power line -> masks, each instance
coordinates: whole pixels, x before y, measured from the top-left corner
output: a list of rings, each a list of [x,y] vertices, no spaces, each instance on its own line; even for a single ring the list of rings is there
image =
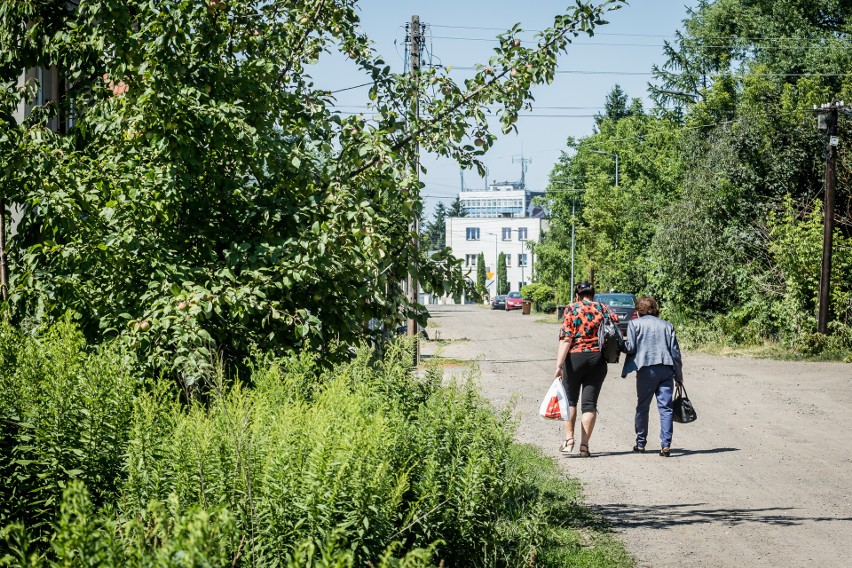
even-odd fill
[[[700,49],[745,49],[782,50],[805,49],[852,49],[852,45],[838,45],[834,43],[826,44],[824,39],[820,45],[770,45],[748,44],[702,44],[697,42],[700,40],[692,40],[687,38],[678,42],[682,44],[686,44],[690,47]],[[658,43],[608,42],[589,40],[572,42],[571,46],[609,46],[662,48],[666,46]],[[434,35],[432,39],[441,39],[455,41],[496,42],[497,38],[487,38],[456,36],[444,36]],[[777,41],[783,41],[782,37]]]
[[[351,90],[371,85],[376,84],[373,80],[365,83],[335,90],[329,91],[330,94],[333,94]]]
[[[600,75],[607,75],[626,76],[630,75],[637,76],[652,76],[655,72],[631,71],[599,70],[555,70],[556,74]],[[852,72],[848,73],[826,73],[815,72],[811,73],[747,73],[747,77],[839,77],[852,76]],[[452,66],[451,70],[479,70],[474,66]]]
[[[753,41],[805,41],[809,42],[824,41],[837,38],[803,37],[788,37],[784,36],[774,37],[756,37],[726,35],[717,35],[715,36],[705,36],[709,40],[730,40]],[[680,36],[676,34],[652,34],[630,33],[595,32],[595,36],[626,37],[667,38],[671,38],[676,40],[697,41],[695,38],[691,38]],[[438,28],[506,32],[508,29],[497,27],[485,27],[452,25],[430,24],[430,27]],[[544,31],[536,29],[524,29],[523,32],[540,33]]]

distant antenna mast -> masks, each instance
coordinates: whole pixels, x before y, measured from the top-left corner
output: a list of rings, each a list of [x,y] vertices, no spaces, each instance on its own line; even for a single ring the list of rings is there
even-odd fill
[[[460,190],[461,192],[465,192],[464,173],[463,167],[462,169],[461,167],[459,171],[460,175]]]
[[[486,192],[489,188],[488,184],[489,170],[486,166],[485,169],[484,184]]]
[[[524,189],[526,189],[525,180],[525,174],[527,170],[527,164],[529,164],[533,161],[524,157],[522,152],[520,158],[513,157],[512,160],[513,163],[521,163],[521,184]]]

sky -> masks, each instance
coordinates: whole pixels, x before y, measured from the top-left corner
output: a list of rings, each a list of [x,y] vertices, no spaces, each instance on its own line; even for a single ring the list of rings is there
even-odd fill
[[[550,173],[570,137],[579,138],[593,134],[594,114],[602,110],[606,96],[617,83],[631,99],[642,98],[646,107],[652,106],[646,91],[652,65],[664,63],[663,42],[671,39],[698,0],[633,0],[630,4],[607,15],[609,23],[597,29],[594,37],[580,36],[560,58],[558,74],[553,83],[535,88],[532,112],[523,112],[517,123],[519,133],[499,134],[499,126],[491,130],[500,136],[484,159],[490,181],[518,181],[521,177],[521,156],[528,160],[526,175],[527,188],[536,191],[544,191]],[[527,31],[519,37],[532,41],[534,32],[545,28],[572,1],[536,0],[525,2],[502,0],[431,0],[427,2],[404,0],[365,0],[359,3],[363,28],[394,72],[405,71],[405,25],[415,13],[427,27],[423,64],[465,67],[486,63],[496,42],[496,35],[518,23]],[[420,179],[426,184],[423,191],[427,220],[439,200],[449,205],[460,191],[461,183],[459,168],[453,161],[422,155],[422,164],[427,171]],[[345,61],[332,58],[313,71],[316,87],[338,90],[364,83],[367,79]],[[336,96],[341,112],[367,112],[367,87],[340,92]],[[474,169],[464,171],[464,185],[469,189],[485,189],[486,182]],[[465,71],[454,71],[457,80],[465,78]]]

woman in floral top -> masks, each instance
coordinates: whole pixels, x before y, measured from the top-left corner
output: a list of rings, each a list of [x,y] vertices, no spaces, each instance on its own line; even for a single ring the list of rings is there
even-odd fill
[[[569,404],[569,419],[564,422],[565,432],[565,439],[560,449],[564,453],[572,453],[574,445],[574,424],[576,417],[576,407],[581,398],[581,436],[579,453],[581,457],[590,457],[589,442],[597,418],[597,402],[607,370],[606,363],[598,345],[598,331],[606,313],[616,324],[619,318],[603,304],[594,301],[595,290],[591,283],[581,282],[575,288],[575,302],[566,307],[559,337],[555,376],[563,382]]]

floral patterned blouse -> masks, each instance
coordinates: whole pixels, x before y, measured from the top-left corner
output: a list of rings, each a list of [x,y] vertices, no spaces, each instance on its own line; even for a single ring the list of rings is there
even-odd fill
[[[588,300],[583,300],[566,306],[559,336],[559,340],[566,340],[573,337],[573,342],[569,352],[573,353],[586,352],[599,352],[598,339],[598,331],[603,319],[603,314],[608,313],[613,322],[618,323],[618,316],[603,304]]]

